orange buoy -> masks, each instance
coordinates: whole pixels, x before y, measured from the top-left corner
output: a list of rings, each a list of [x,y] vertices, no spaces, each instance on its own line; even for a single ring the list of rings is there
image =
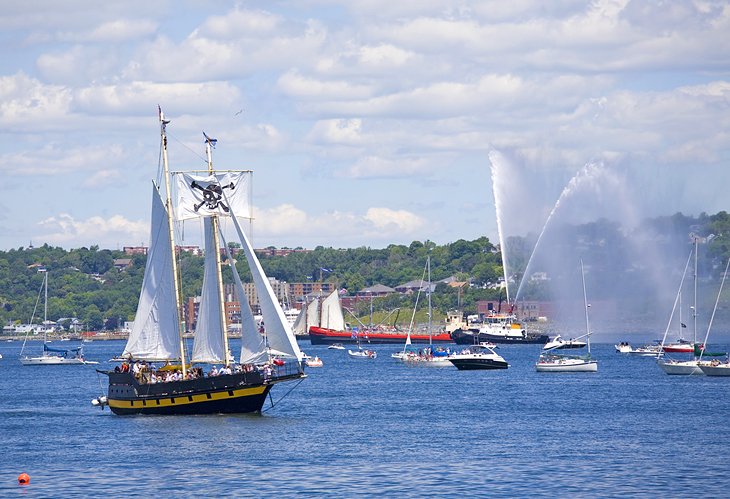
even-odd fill
[[[18,477],[18,484],[21,485],[26,485],[30,483],[30,477],[29,475],[25,473],[21,473]]]

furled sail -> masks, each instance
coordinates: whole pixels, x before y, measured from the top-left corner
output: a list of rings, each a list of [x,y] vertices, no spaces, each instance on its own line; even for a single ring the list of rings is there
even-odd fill
[[[322,302],[321,309],[321,316],[320,327],[341,331],[345,329],[345,323],[339,296],[339,292],[335,290]]]
[[[195,175],[178,171],[173,174],[175,178],[176,200],[175,212],[177,220],[184,220],[194,218],[212,216],[229,216],[234,213],[243,218],[252,218],[251,199],[251,172],[246,170],[241,172],[228,172],[205,175]]]
[[[216,245],[211,218],[204,218],[205,258],[203,284],[193,345],[192,361],[204,363],[226,363],[226,355],[224,348],[223,337],[225,326],[222,322],[221,310],[223,306],[218,286],[218,273],[216,255]]]
[[[298,345],[269,281],[248,239],[242,229],[234,212],[231,217],[241,242],[244,254],[248,263],[258,295],[260,305],[264,321],[265,334],[269,349],[278,354],[294,357],[300,361],[303,357]]]
[[[180,359],[179,332],[178,314],[176,304],[169,223],[166,209],[157,188],[153,186],[150,244],[140,297],[134,323],[122,356],[146,360],[169,360]]]

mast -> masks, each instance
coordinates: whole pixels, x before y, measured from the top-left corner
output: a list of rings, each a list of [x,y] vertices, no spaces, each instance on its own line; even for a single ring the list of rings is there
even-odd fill
[[[47,320],[48,298],[48,273],[46,270],[44,277],[44,319],[43,323],[44,335],[44,345],[46,341],[47,331]]]
[[[584,270],[583,265],[582,259],[580,260],[581,268],[582,282],[584,299],[585,317],[586,324],[587,346],[588,354],[590,357],[590,334],[591,336],[589,322],[588,309],[590,306],[587,301],[587,296],[586,291]]]
[[[174,285],[175,302],[178,320],[179,332],[180,353],[182,374],[184,378],[187,373],[185,357],[184,332],[185,328],[181,300],[180,282],[175,249],[174,230],[172,211],[172,203],[167,145],[166,126],[170,120],[165,120],[163,112],[158,106],[161,131],[161,139],[163,160],[166,195],[166,206],[168,221]]]
[[[223,344],[225,361],[225,365],[229,365],[231,360],[229,357],[229,351],[225,305],[220,254],[219,221],[217,215],[212,215],[211,220],[215,253],[217,285],[218,289],[221,319]],[[208,166],[208,173],[213,175],[212,150],[218,140],[209,137],[203,132],[206,144],[206,154]]]
[[[433,347],[432,346],[432,314],[431,291],[431,283],[430,260],[430,255],[428,255],[427,260],[428,289],[428,322],[429,342],[429,346]]]
[[[698,257],[698,238],[696,235],[694,238],[695,247],[694,250],[695,251],[694,260],[694,294],[693,317],[693,327],[694,331],[693,346],[697,341],[697,282],[698,278],[697,273],[698,269],[697,265]]]

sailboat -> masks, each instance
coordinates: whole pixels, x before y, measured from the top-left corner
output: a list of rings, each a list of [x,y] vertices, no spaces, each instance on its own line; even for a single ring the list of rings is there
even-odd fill
[[[552,352],[559,347],[544,351],[540,356],[535,366],[537,372],[597,372],[598,368],[597,360],[591,357],[590,342],[591,331],[590,328],[588,310],[590,306],[587,301],[584,270],[582,259],[581,262],[581,272],[584,303],[586,330],[585,334],[576,338],[576,341],[586,337],[587,354],[584,356],[556,354]]]
[[[281,382],[298,381],[304,378],[302,355],[282,309],[245,233],[238,220],[238,216],[250,216],[247,207],[250,202],[246,187],[250,185],[250,171],[214,172],[211,152],[217,141],[204,133],[208,168],[202,175],[178,172],[174,173],[176,190],[174,207],[171,189],[172,177],[168,164],[166,127],[169,122],[159,110],[163,171],[166,199],[162,197],[161,186],[153,183],[150,245],[135,321],[122,355],[128,361],[114,370],[97,370],[109,377],[107,394],[92,400],[92,404],[103,407],[108,405],[115,414],[195,414],[260,412],[273,386]],[[222,287],[220,247],[228,248],[219,225],[223,217],[228,217],[235,228],[259,298],[264,324],[258,329],[247,300],[241,298],[242,345],[238,364],[230,354]],[[188,218],[203,218],[205,245],[205,268],[199,313],[194,335],[192,354],[188,356],[183,335],[185,329],[181,304],[180,277],[175,248],[174,221]],[[229,250],[227,254],[238,296],[244,298],[243,286]],[[156,371],[153,362],[165,363],[164,367]],[[212,368],[205,374],[204,365]]]
[[[404,362],[408,365],[412,366],[429,367],[446,367],[452,365],[448,358],[448,352],[442,348],[434,349],[433,342],[429,341],[429,346],[416,352],[406,350],[411,343],[411,338],[410,334],[413,324],[418,303],[418,298],[425,282],[422,275],[421,284],[418,292],[414,309],[403,351],[393,354],[392,357]],[[428,330],[429,338],[432,338],[432,311],[431,290],[432,286],[431,281],[430,254],[427,258],[426,266],[424,272],[427,276],[428,318]]]
[[[710,376],[730,376],[730,358],[727,353],[708,352],[705,348],[694,354],[699,358],[697,363],[703,374]],[[728,259],[719,290],[711,318],[707,330],[704,341],[704,345],[706,345],[722,291],[730,263],[730,259]],[[717,358],[711,360],[704,360],[702,359],[713,357],[720,357],[722,356],[726,357],[723,363]]]
[[[346,327],[338,290],[335,290],[322,300],[318,297],[303,306],[292,327],[295,336],[302,337],[308,337],[311,326],[331,330],[344,331]]]
[[[48,305],[48,271],[43,268],[38,271],[43,273],[44,277],[38,299],[40,299],[40,293],[44,292],[44,320],[42,324],[43,336],[43,344],[41,356],[23,356],[23,352],[29,335],[31,330],[28,331],[24,340],[20,355],[20,362],[24,365],[81,365],[93,362],[84,360],[83,346],[72,348],[57,348],[48,346],[47,332],[49,326],[47,317]],[[31,325],[34,319],[31,318]]]
[[[661,343],[662,354],[658,356],[657,361],[658,366],[667,374],[672,375],[702,375],[702,371],[698,365],[694,354],[696,349],[702,350],[704,346],[697,343],[697,282],[698,238],[694,237],[694,246],[689,255],[678,290],[666,330]],[[684,326],[681,317],[681,298],[683,285],[693,254],[694,256],[694,305],[692,306],[694,325],[694,341],[690,342],[682,338],[681,332]],[[679,339],[675,342],[667,344],[666,341],[673,319],[674,311],[678,311],[679,319]],[[684,353],[693,353],[692,358],[687,360],[680,360],[666,357],[663,352]]]

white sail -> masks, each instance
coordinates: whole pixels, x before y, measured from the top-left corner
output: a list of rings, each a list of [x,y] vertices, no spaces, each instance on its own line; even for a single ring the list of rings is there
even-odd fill
[[[253,278],[254,285],[257,291],[263,317],[267,343],[269,348],[277,353],[293,357],[301,361],[303,357],[298,345],[269,281],[262,268],[247,237],[240,226],[235,213],[231,213],[231,218],[238,234]]]
[[[176,305],[169,225],[166,209],[157,189],[153,185],[150,244],[140,297],[133,327],[122,356],[148,360],[167,360],[180,359],[178,311]]]
[[[308,327],[315,326],[320,327],[319,298],[316,298],[310,302],[307,308],[306,322]]]
[[[208,216],[204,221],[205,253],[204,277],[194,339],[192,357],[192,362],[211,363],[225,363],[226,359],[224,348],[223,337],[225,326],[222,322],[221,310],[223,306],[218,286],[217,278],[218,272],[216,254],[217,249],[211,220]]]
[[[193,175],[188,173],[178,172],[173,173],[175,178],[176,200],[175,212],[177,220],[183,220],[214,215],[221,216],[230,216],[232,212],[243,218],[252,218],[251,199],[251,171],[240,171],[238,172],[229,172],[206,175]]]
[[[345,323],[339,296],[339,292],[335,290],[322,302],[321,309],[321,316],[320,327],[341,331],[345,330]]]
[[[302,307],[298,315],[296,320],[292,326],[292,332],[296,335],[304,335],[308,334],[309,324],[307,320],[307,315],[308,307],[306,302]]]

